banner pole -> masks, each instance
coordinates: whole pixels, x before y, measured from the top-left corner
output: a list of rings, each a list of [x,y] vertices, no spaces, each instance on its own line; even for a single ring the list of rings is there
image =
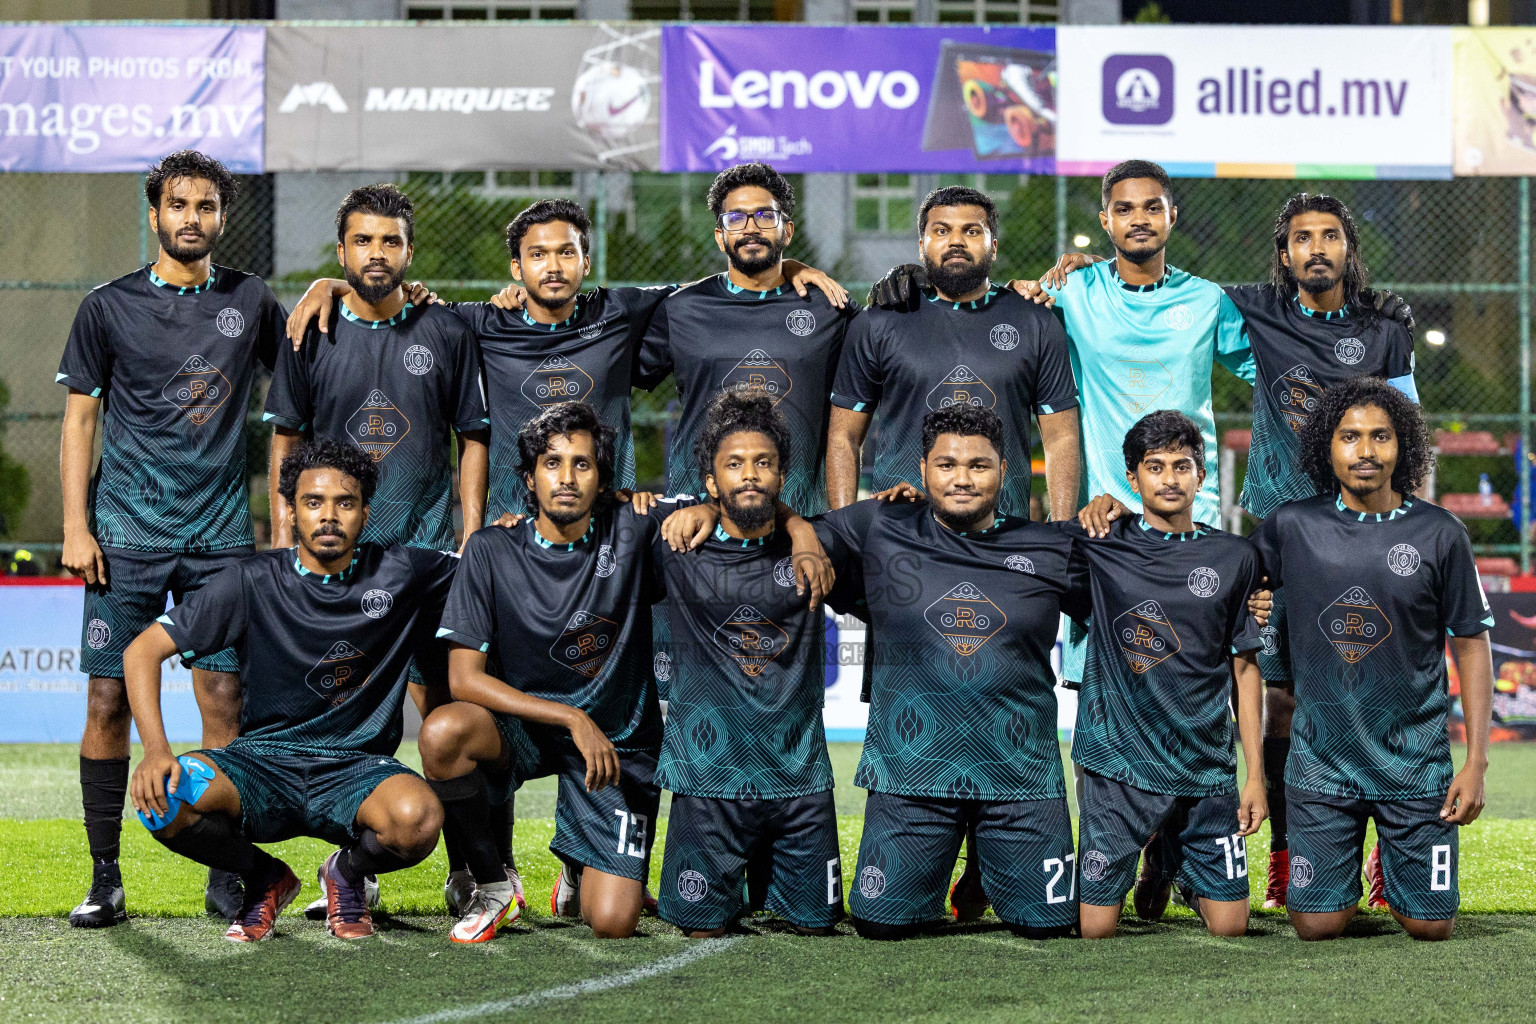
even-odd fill
[[[1520,378],[1520,418],[1522,463],[1519,467],[1519,499],[1521,514],[1520,558],[1521,572],[1528,575],[1531,571],[1532,548],[1531,495],[1532,396],[1531,391],[1531,315],[1530,178],[1522,176],[1519,185],[1519,255],[1520,263],[1519,298]]]
[[[1066,178],[1058,173],[1055,178],[1055,210],[1056,244],[1055,254],[1059,256],[1067,252],[1067,197]]]
[[[607,256],[607,234],[608,230],[606,172],[599,171],[595,177],[595,228],[593,246],[593,272],[598,284],[606,286],[608,279]]]

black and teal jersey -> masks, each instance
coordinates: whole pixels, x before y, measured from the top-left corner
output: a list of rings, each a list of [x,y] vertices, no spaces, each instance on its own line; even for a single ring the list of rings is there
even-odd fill
[[[858,412],[877,412],[871,489],[883,490],[902,482],[919,483],[923,419],[929,412],[961,403],[994,409],[1005,423],[1004,452],[1008,470],[998,507],[1005,514],[1028,518],[1031,487],[1031,416],[1065,411],[1078,406],[1065,331],[1049,310],[1006,288],[995,286],[982,299],[963,304],[943,301],[934,293],[913,312],[873,308],[863,312],[852,322],[835,378],[831,403]]]
[[[678,289],[658,306],[643,340],[637,385],[651,390],[669,374],[675,375],[681,416],[671,436],[667,457],[668,493],[702,494],[703,483],[692,453],[710,401],[720,390],[743,384],[763,387],[789,423],[792,445],[780,500],[807,516],[827,509],[824,468],[830,392],[849,324],[859,308],[852,302],[842,310],[832,306],[821,292],[812,288],[804,299],[788,284],[766,291],[744,291],[720,274]]]
[[[402,736],[407,670],[414,656],[423,669],[445,679],[443,651],[424,658],[423,653],[436,647],[433,640],[459,559],[450,553],[362,543],[346,571],[326,576],[305,570],[291,548],[259,552],[218,573],[208,583],[159,619],[185,660],[233,647],[238,652],[243,689],[241,741],[277,745],[320,756],[357,752],[393,755]]]
[[[825,636],[827,620],[824,610],[808,608],[809,596],[797,594],[789,537],[781,530],[752,541],[732,538],[717,526],[714,536],[694,551],[679,553],[660,545],[671,631],[672,676],[668,692],[668,717],[657,775],[662,788],[692,796],[737,799],[767,799],[803,796],[833,788],[822,717],[826,679]],[[652,512],[658,522],[691,500],[663,500]]]
[[[1414,379],[1413,337],[1405,326],[1394,320],[1367,316],[1349,307],[1331,314],[1314,312],[1302,306],[1296,295],[1283,293],[1268,284],[1227,287],[1225,293],[1241,312],[1254,366],[1253,425],[1251,446],[1240,504],[1258,519],[1267,518],[1281,503],[1314,496],[1317,486],[1299,466],[1299,432],[1317,404],[1323,390],[1354,376],[1366,375],[1384,377],[1417,403],[1418,397]]]
[[[533,517],[514,528],[488,527],[471,535],[442,622],[440,635],[455,643],[489,653],[508,685],[536,697],[577,707],[585,712],[619,750],[654,751],[660,744],[662,722],[652,667],[652,605],[666,595],[656,564],[656,547],[661,546],[659,524],[653,517],[638,515],[627,505],[611,504],[593,513],[587,535],[572,544],[551,544],[540,535]]]
[[[1248,614],[1247,599],[1261,577],[1257,552],[1248,540],[1200,524],[1185,534],[1153,529],[1140,515],[1114,521],[1107,537],[1090,540],[1074,519],[1059,528],[1078,539],[1090,567],[1093,606],[1072,748],[1072,759],[1086,769],[1146,791],[1177,796],[1207,796],[1233,790],[1236,770],[1230,709],[1232,683],[1229,655],[1260,648],[1259,626]]]
[[[306,434],[351,439],[379,464],[380,474],[362,541],[440,549],[455,547],[450,454],[453,433],[484,432],[489,426],[476,339],[464,321],[443,307],[406,305],[399,314],[385,321],[362,320],[338,301],[325,334],[311,321],[299,352],[282,345],[263,419]]]
[[[1453,775],[1447,723],[1449,704],[1444,636],[1473,636],[1491,629],[1494,621],[1481,587],[1467,530],[1454,515],[1424,500],[1405,499],[1398,509],[1382,515],[1349,510],[1339,497],[1330,494],[1281,505],[1253,536],[1272,585],[1285,588],[1287,637],[1294,671],[1296,705],[1286,783],[1307,791],[1353,799],[1402,800],[1442,796]]]
[[[600,288],[579,294],[572,317],[555,325],[539,323],[524,311],[508,311],[482,302],[453,304],[449,307],[466,320],[478,339],[492,427],[489,451],[489,490],[486,521],[493,521],[502,514],[527,512],[527,491],[518,472],[517,435],[525,423],[553,404],[575,400],[590,404],[601,420],[616,430],[615,485],[626,489],[635,486],[635,460],[630,417],[630,391],[639,344],[658,304],[676,288],[662,286],[650,288]]]
[[[244,424],[258,362],[271,369],[283,336],[286,314],[260,277],[215,265],[200,287],[172,287],[147,266],[92,290],[78,308],[55,381],[102,401],[101,458],[91,486],[91,530],[102,546],[164,552],[207,552],[252,544]]]
[[[1051,657],[1062,611],[1079,618],[1089,614],[1088,568],[1077,542],[1054,527],[1013,517],[999,517],[989,529],[960,535],[937,522],[927,502],[895,505],[870,499],[824,514],[823,543],[840,574],[852,562],[873,644],[871,699],[865,743],[855,782],[865,789],[907,796],[1008,802],[1064,797]]]

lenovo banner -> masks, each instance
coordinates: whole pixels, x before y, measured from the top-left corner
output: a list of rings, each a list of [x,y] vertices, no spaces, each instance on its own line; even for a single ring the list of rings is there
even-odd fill
[[[1451,176],[1452,37],[1449,29],[1343,27],[1244,29],[1184,26],[1068,27],[1056,31],[1061,67],[1059,169],[1067,174],[1094,175],[1127,158],[1144,158],[1162,163],[1173,175],[1259,177],[1447,178]]]
[[[0,25],[0,172],[142,172],[169,152],[192,147],[222,160],[233,172],[262,172],[264,30],[251,27],[81,26],[77,25]]]
[[[663,31],[662,171],[715,171],[739,161],[765,161],[786,172],[951,172],[1052,173],[1056,152],[1055,29],[972,26],[906,27],[668,25]]]
[[[660,27],[641,23],[507,24],[468,22],[456,25],[275,26],[268,31],[267,122],[267,170],[657,169]]]

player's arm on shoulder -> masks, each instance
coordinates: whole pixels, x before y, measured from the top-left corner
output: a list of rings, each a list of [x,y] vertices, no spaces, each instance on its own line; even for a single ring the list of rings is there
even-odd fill
[[[1094,497],[1078,512],[1076,518],[1089,538],[1098,539],[1108,536],[1111,523],[1118,519],[1129,517],[1135,513],[1111,494],[1105,493]]]
[[[871,287],[866,302],[866,307],[910,312],[919,308],[924,296],[924,290],[930,286],[926,271],[922,264],[909,263],[895,266]]]
[[[316,321],[319,333],[324,334],[328,332],[328,325],[335,302],[353,290],[344,279],[319,278],[312,283],[287,317],[286,334],[295,352],[302,346],[305,333],[311,321]]]
[[[845,288],[824,272],[795,260],[786,258],[782,262],[782,271],[786,280],[801,298],[808,297],[810,286],[820,290],[834,308],[842,308],[849,302],[849,294]]]

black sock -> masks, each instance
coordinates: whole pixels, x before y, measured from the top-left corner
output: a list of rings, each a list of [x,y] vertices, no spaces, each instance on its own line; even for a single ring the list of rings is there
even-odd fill
[[[376,876],[410,867],[425,859],[428,854],[410,859],[397,855],[384,847],[372,829],[364,831],[359,841],[341,852],[337,862],[337,869],[344,878],[354,885],[361,884],[365,877],[371,875]]]
[[[114,864],[119,858],[123,811],[129,777],[129,758],[92,759],[82,755],[79,760],[84,822],[91,856],[96,864]]]
[[[508,867],[516,867],[513,852],[514,811],[514,798],[510,795],[504,802],[490,805],[490,823],[500,863]]]
[[[447,827],[446,820],[442,833],[442,839],[448,864],[448,870],[450,874],[468,869],[467,863],[458,831]]]
[[[1284,775],[1286,762],[1291,748],[1291,737],[1265,737],[1263,741],[1265,777],[1270,813],[1271,835],[1270,850],[1274,852],[1288,849],[1287,818]]]
[[[444,835],[453,835],[469,869],[479,884],[506,881],[506,876],[493,831],[493,812],[489,804],[482,773],[476,769],[469,774],[448,780],[433,780],[428,782],[444,808]]]
[[[173,836],[167,837],[153,833],[158,840],[170,850],[208,867],[237,874],[249,882],[258,884],[265,879],[274,862],[273,858],[246,839],[238,822],[229,815],[214,813],[205,815]]]

